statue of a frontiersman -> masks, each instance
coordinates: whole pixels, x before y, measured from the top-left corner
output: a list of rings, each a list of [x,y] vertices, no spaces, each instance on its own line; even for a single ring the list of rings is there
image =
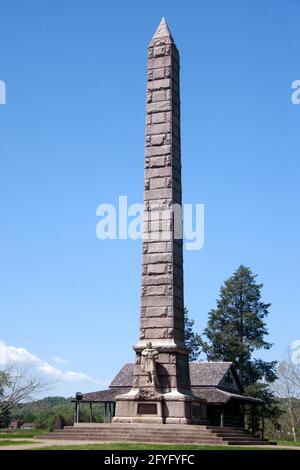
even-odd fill
[[[146,348],[142,351],[141,356],[141,370],[142,372],[146,372],[148,375],[148,384],[156,385],[160,385],[158,383],[158,381],[156,366],[156,360],[158,356],[159,352],[156,349],[152,348],[152,344],[153,343],[150,342],[146,343]]]

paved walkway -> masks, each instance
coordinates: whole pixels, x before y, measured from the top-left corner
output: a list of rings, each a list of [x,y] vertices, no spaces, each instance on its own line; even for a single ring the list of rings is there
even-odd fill
[[[25,444],[5,446],[0,446],[0,451],[5,450],[15,451],[16,450],[24,450],[37,449],[52,446],[84,445],[91,444],[109,444],[109,442],[90,440],[92,441],[84,440],[55,440],[53,439],[49,440],[45,439],[43,440],[35,439],[25,438],[23,439],[31,443]],[[258,448],[267,449],[274,449],[296,450],[300,451],[300,446],[277,446],[263,445]],[[22,440],[18,438],[9,438],[10,441],[14,441],[16,442]],[[248,449],[250,449],[256,446],[240,446]],[[205,444],[206,447],[210,445],[214,448],[215,444]],[[226,448],[231,447],[226,445]]]

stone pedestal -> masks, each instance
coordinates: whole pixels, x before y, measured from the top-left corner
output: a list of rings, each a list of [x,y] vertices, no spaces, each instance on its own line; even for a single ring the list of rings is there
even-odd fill
[[[118,396],[116,403],[116,415],[113,419],[113,422],[117,422],[130,423],[135,422],[163,424],[165,423],[163,397],[162,395],[152,390],[147,391],[136,389],[132,389],[129,393]]]

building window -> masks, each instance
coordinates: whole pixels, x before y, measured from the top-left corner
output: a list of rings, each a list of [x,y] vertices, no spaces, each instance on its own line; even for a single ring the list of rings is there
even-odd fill
[[[233,383],[233,379],[230,372],[227,372],[227,373],[225,377],[225,382],[228,383],[232,384]]]

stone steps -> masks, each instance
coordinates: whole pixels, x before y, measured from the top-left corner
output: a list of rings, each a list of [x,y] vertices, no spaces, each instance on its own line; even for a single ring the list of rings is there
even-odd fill
[[[186,444],[201,444],[230,445],[260,445],[269,444],[266,441],[241,439],[233,440],[227,440],[212,438],[192,438],[168,436],[163,439],[161,438],[150,437],[132,436],[91,436],[87,435],[83,436],[78,435],[76,436],[61,436],[63,435],[58,436],[52,433],[52,435],[43,437],[45,439],[58,440],[91,441],[114,442],[134,442],[143,443],[147,442],[152,443],[163,443]]]
[[[146,428],[142,430],[140,428],[138,431],[141,434],[148,435],[152,435],[152,434],[161,436],[168,435],[179,435],[183,433],[186,436],[211,436],[213,435],[219,437],[225,436],[226,437],[239,437],[243,436],[252,437],[251,433],[246,433],[242,431],[234,430],[230,432],[223,432],[219,430],[212,431],[207,429],[199,430],[188,429],[184,430],[180,430],[176,429],[172,430],[165,430],[163,425],[163,429],[152,429]],[[66,434],[66,432],[74,434],[84,434],[88,433],[97,434],[101,433],[101,435],[114,433],[114,435],[134,432],[136,434],[137,430],[132,429],[116,428],[113,424],[113,428],[91,428],[93,427],[85,428],[66,428],[63,430],[57,430],[56,433]]]
[[[124,424],[110,424],[106,423],[93,425],[86,424],[86,425],[73,427],[69,425],[62,430],[57,430],[39,437],[39,439],[64,440],[72,440],[76,441],[80,440],[91,441],[116,442],[142,442],[188,444],[251,445],[260,445],[267,444],[268,440],[262,440],[253,436],[247,431],[237,428],[229,428],[211,427],[203,425],[166,425]]]
[[[123,433],[119,432],[93,433],[94,432],[84,433],[57,433],[56,432],[49,434],[52,436],[54,435],[58,437],[64,438],[68,437],[69,438],[87,437],[92,438],[107,438],[111,439],[112,437],[116,438],[135,437],[135,436],[139,437],[141,436],[148,439],[152,438],[163,439],[177,439],[175,438],[184,439],[199,439],[197,440],[214,439],[220,441],[226,440],[227,438],[221,435],[215,435],[206,433],[200,434],[190,434],[168,433],[142,433],[144,434],[136,433]],[[234,440],[238,440],[245,439],[245,436],[241,435],[234,435],[228,439]]]
[[[168,432],[175,433],[173,432],[194,433],[203,433],[203,432],[211,434],[211,433],[222,432],[223,434],[228,433],[241,434],[245,435],[246,431],[240,429],[232,428],[228,429],[217,427],[219,428],[209,429],[208,427],[204,426],[199,427],[191,425],[183,425],[179,426],[175,425],[148,425],[138,426],[132,425],[100,424],[92,425],[67,426],[60,430],[55,431],[64,433],[69,432],[80,433],[93,431],[91,432],[101,432],[110,431],[117,432],[115,431],[128,432],[153,432],[157,433],[164,432],[162,433]]]
[[[70,437],[66,436],[64,437],[60,436],[60,437],[53,435],[54,436],[49,436],[45,439],[58,440],[76,440],[112,442],[138,442],[143,443],[147,442],[154,443],[171,443],[180,444],[184,443],[189,444],[222,444],[222,445],[227,443],[213,438],[200,439],[189,439],[175,438],[171,436],[163,439],[159,438],[151,437],[147,437],[147,438],[139,436],[124,436],[120,437],[112,436],[96,436],[82,436]]]
[[[71,430],[67,429],[54,431],[61,434],[69,433],[75,434],[94,433],[98,434],[115,433],[113,434],[122,433],[132,433],[147,434],[164,435],[166,434],[175,435],[184,433],[184,435],[210,435],[214,434],[206,430],[202,431],[198,431],[186,430],[188,431],[174,430],[174,431],[159,429],[161,430],[150,429],[146,429],[142,431],[141,430],[113,429],[115,428],[109,429],[103,429],[99,430],[91,428],[80,430]],[[241,435],[238,432],[237,435]]]
[[[163,433],[147,432],[143,433],[125,432],[108,431],[99,433],[90,431],[91,432],[79,433],[75,433],[65,431],[67,432],[55,432],[50,434],[54,434],[63,436],[67,435],[71,436],[84,435],[105,436],[109,436],[113,435],[114,436],[135,435],[148,436],[165,437],[172,436],[176,437],[180,436],[191,437],[213,437],[218,438],[223,436],[219,436],[207,433],[196,434],[189,433],[185,434],[179,433]],[[238,435],[232,437],[242,437]]]
[[[145,440],[155,439],[164,441],[165,440],[169,442],[176,439],[184,440],[188,441],[193,440],[203,441],[212,439],[219,442],[223,442],[224,439],[222,437],[206,436],[192,436],[170,435],[161,436],[149,435],[141,435],[136,434],[120,435],[113,434],[115,433],[104,435],[95,434],[73,435],[75,434],[69,435],[64,435],[52,433],[45,438],[73,439],[87,438],[90,439],[99,439],[97,440],[106,439],[110,440],[117,439],[128,439],[128,438],[132,439],[141,438]],[[236,440],[240,440],[244,438],[241,435],[238,439],[237,437]]]
[[[64,438],[67,436],[73,438],[84,436],[92,437],[96,438],[103,437],[107,437],[112,438],[110,437],[122,438],[126,436],[141,436],[144,438],[155,438],[162,439],[171,438],[169,439],[176,438],[181,438],[183,437],[187,439],[189,438],[206,439],[210,439],[212,438],[218,440],[224,439],[220,436],[215,436],[207,434],[203,435],[192,435],[170,434],[160,434],[158,435],[154,433],[150,434],[146,433],[141,435],[140,433],[99,433],[84,433],[80,434],[74,433],[56,433],[54,432],[50,434],[51,436],[55,434],[56,436]],[[244,436],[237,436],[235,438],[240,439]]]

